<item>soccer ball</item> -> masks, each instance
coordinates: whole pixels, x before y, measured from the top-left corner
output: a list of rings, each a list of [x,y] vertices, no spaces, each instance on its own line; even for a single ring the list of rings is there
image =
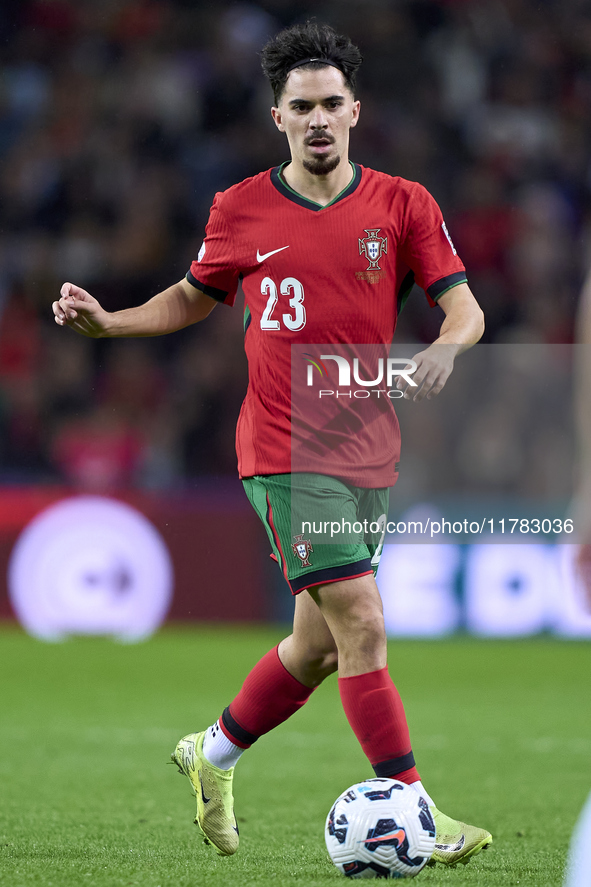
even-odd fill
[[[416,876],[426,864],[434,851],[436,828],[426,800],[411,786],[394,779],[373,778],[352,786],[339,796],[328,815],[325,828],[325,838],[328,852],[335,866],[347,876],[361,878],[399,878]]]

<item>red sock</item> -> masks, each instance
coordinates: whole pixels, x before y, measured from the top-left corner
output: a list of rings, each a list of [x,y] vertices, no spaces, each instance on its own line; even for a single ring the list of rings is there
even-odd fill
[[[220,720],[221,729],[230,741],[242,748],[248,748],[260,737],[286,720],[293,714],[307,701],[314,689],[302,684],[288,672],[279,657],[278,648],[274,648],[267,653],[254,667],[248,675],[238,695],[224,711]]]
[[[386,667],[380,670],[350,677],[339,678],[339,689],[344,710],[348,721],[378,777],[394,778],[409,784],[420,779],[415,766],[404,707]]]

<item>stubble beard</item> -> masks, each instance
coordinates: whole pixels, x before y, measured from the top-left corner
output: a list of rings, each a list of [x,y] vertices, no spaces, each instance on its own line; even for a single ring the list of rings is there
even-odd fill
[[[321,156],[310,159],[303,160],[303,166],[310,174],[318,176],[327,175],[336,169],[340,163],[341,159],[340,155],[337,154],[330,158],[326,158]]]

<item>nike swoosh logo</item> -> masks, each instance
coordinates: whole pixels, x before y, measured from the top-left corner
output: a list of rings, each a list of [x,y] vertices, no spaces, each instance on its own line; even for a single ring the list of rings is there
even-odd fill
[[[204,793],[202,781],[201,773],[199,770],[198,774],[202,797],[204,804],[208,804],[211,799],[212,798],[207,798]]]
[[[465,835],[462,835],[460,839],[457,843],[453,845],[447,844],[443,844],[435,843],[435,849],[442,851],[456,852],[462,849],[465,843]]]
[[[407,835],[403,829],[400,829],[394,832],[376,837],[358,841],[358,843],[363,843],[367,844],[374,843],[379,843],[396,839],[401,845]]]
[[[289,245],[284,247],[274,250],[264,254],[260,254],[259,250],[257,250],[257,262],[262,262],[271,256],[288,248],[289,248]]]

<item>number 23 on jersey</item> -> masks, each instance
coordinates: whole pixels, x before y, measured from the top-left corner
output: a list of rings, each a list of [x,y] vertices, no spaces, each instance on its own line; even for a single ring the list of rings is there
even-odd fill
[[[289,303],[292,313],[286,312],[281,313],[281,306],[277,308],[279,296],[276,283],[269,277],[265,277],[261,283],[261,294],[268,296],[266,306],[260,321],[261,330],[281,330],[281,320],[286,328],[293,332],[301,331],[306,323],[306,312],[304,304],[304,289],[302,283],[294,277],[288,277],[282,280],[279,287],[279,293],[285,297],[289,297]]]

